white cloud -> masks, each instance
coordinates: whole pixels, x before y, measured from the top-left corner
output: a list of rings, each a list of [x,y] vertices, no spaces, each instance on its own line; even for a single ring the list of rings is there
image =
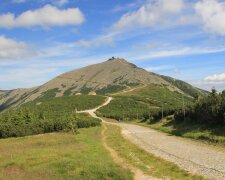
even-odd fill
[[[19,61],[11,61],[4,62],[0,61],[0,84],[2,89],[12,89],[22,87],[20,88],[32,87],[40,85],[65,72],[66,71],[73,70],[85,66],[98,63],[104,61],[113,56],[112,54],[104,54],[104,56],[99,56],[94,54],[92,55],[83,57],[81,56],[78,57],[74,55],[71,59],[67,58],[63,58],[59,60],[52,61],[51,58],[45,58],[40,57],[36,58],[32,58],[28,60],[22,59]]]
[[[208,54],[221,52],[225,52],[225,47],[220,47],[216,48],[210,47],[184,47],[178,48],[180,47],[175,47],[173,48],[165,48],[165,50],[157,50],[146,52],[144,56],[143,53],[139,54],[138,55],[136,51],[134,54],[130,53],[132,55],[127,59],[144,60],[154,59],[166,57],[180,56],[187,55],[204,54]]]
[[[216,82],[225,81],[225,73],[220,73],[222,74],[217,74],[211,75],[206,77],[205,80],[208,81]]]
[[[204,89],[210,91],[214,88],[218,91],[220,92],[224,90],[225,90],[225,81],[215,82],[203,80],[200,80],[191,82],[190,83],[199,88]]]
[[[27,27],[40,26],[46,28],[53,26],[77,25],[78,25],[85,21],[84,20],[84,16],[81,11],[77,8],[59,9],[56,7],[49,5],[45,5],[45,6],[39,9],[26,11],[16,17],[15,14],[9,13],[0,15],[0,27],[4,28],[23,27]]]
[[[144,68],[146,69],[146,70],[151,72],[154,71],[168,70],[174,69],[174,67],[172,66],[164,65],[162,66],[153,66]]]
[[[58,6],[62,6],[69,2],[69,0],[53,0],[53,3]]]
[[[194,85],[200,88],[205,89],[209,91],[211,91],[212,88],[214,88],[219,91],[221,91],[225,90],[225,73],[219,73],[221,74],[216,74],[210,75],[201,80],[199,80],[192,82]]]
[[[68,3],[70,1],[68,0],[51,0],[50,3],[58,6],[62,6]],[[27,0],[12,0],[13,3],[23,3],[27,2]],[[41,3],[45,3],[50,1],[49,0],[42,0]]]
[[[61,71],[57,68],[40,66],[32,65],[23,65],[23,66],[12,68],[9,70],[5,70],[7,71],[0,72],[0,84],[6,88],[8,89],[12,89],[20,87],[24,88],[28,88],[37,86],[42,84],[46,82],[51,78],[55,77],[57,75],[61,74]]]
[[[12,39],[9,39],[3,36],[0,36],[0,59],[7,58],[17,58],[29,56],[33,54],[35,52],[33,52],[29,49],[27,44],[24,42],[18,42]]]
[[[115,6],[112,10],[113,13],[117,13],[123,11],[130,11],[132,9],[139,7],[143,0],[135,0],[137,1],[126,4],[123,4]]]
[[[16,3],[25,3],[27,1],[25,0],[14,0],[11,2]]]
[[[211,33],[217,34],[225,36],[225,2],[214,0],[203,0],[197,3],[196,2],[195,8],[196,12],[201,19],[205,30]]]
[[[162,24],[166,24],[168,20],[171,16],[175,15],[181,12],[181,11],[184,7],[184,3],[183,0],[158,0],[156,1],[152,0],[148,0],[145,4],[136,11],[131,12],[127,13],[121,17],[119,21],[113,25],[113,28],[117,30],[122,30],[139,26],[142,26],[146,27],[155,25],[159,25],[158,23]]]
[[[114,36],[109,34],[108,35],[104,35],[88,40],[81,40],[77,42],[75,42],[76,47],[77,46],[79,46],[87,48],[97,48],[103,46],[113,46],[114,44],[114,38],[113,40]]]

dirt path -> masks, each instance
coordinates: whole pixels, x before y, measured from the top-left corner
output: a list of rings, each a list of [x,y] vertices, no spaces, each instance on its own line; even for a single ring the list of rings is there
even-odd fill
[[[221,150],[215,148],[211,146],[177,137],[166,134],[146,127],[135,125],[123,123],[110,123],[118,126],[122,128],[122,134],[133,143],[139,147],[150,153],[167,160],[176,164],[180,167],[192,173],[198,174],[211,179],[216,179],[221,180],[225,179],[225,152]],[[110,96],[107,100],[103,105],[91,110],[81,111],[87,113],[88,113],[92,116],[101,119],[105,123],[107,123],[102,118],[98,117],[95,113],[98,109],[109,104],[112,99]]]
[[[104,147],[108,150],[111,156],[112,158],[113,156],[114,162],[115,162],[119,165],[125,169],[129,169],[132,173],[133,171],[134,176],[134,180],[155,180],[158,178],[151,177],[147,175],[144,174],[140,169],[136,168],[133,166],[129,164],[122,158],[118,155],[116,151],[107,145],[107,142],[105,132],[107,131],[107,127],[104,122],[103,127],[102,134],[102,138]]]
[[[112,95],[118,95],[123,94],[128,92],[132,92],[132,91],[146,87],[148,85],[140,85],[138,86],[133,88],[129,87],[129,88],[122,91],[120,92],[110,94]]]
[[[109,104],[113,98],[111,97],[107,97],[106,101],[101,105],[93,109],[86,110],[82,111],[77,111],[77,113],[87,113],[91,115],[91,116],[99,119],[103,121],[104,121],[104,120],[96,115],[95,112],[102,107],[103,107]]]
[[[107,129],[106,123],[108,123],[101,118],[96,115],[95,112],[102,107],[105,106],[111,102],[112,98],[113,97],[108,97],[105,103],[104,103],[100,106],[94,109],[87,110],[81,111],[76,112],[79,113],[87,113],[91,115],[92,117],[100,119],[103,123],[103,129],[101,133],[102,135],[102,139],[104,147],[108,150],[111,156],[116,163],[122,167],[126,169],[129,169],[132,173],[133,171],[134,176],[134,180],[154,180],[158,178],[151,177],[147,175],[146,175],[139,169],[129,164],[122,158],[118,155],[116,151],[107,145],[107,143],[105,133]]]

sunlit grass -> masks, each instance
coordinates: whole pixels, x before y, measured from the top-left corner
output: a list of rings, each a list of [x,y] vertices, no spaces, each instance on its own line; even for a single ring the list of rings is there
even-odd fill
[[[139,148],[127,140],[121,135],[119,127],[111,125],[107,125],[108,129],[106,132],[107,137],[107,141],[110,147],[116,150],[117,153],[131,164],[138,168],[142,169],[145,173],[151,175],[149,176],[157,177],[165,179],[203,179],[203,177],[195,175],[190,174],[187,172],[181,169],[177,166],[174,164],[154,156]]]
[[[224,127],[222,126],[210,126],[203,124],[197,123],[199,124],[187,122],[177,123],[173,120],[169,120],[165,119],[149,124],[149,123],[133,121],[134,123],[155,129],[170,134],[183,137],[203,141],[201,142],[209,143],[215,145],[222,146],[220,147],[225,147],[225,134]]]
[[[55,133],[18,138],[0,139],[0,179],[132,179],[132,175],[128,170],[124,170],[114,163],[110,155],[104,148],[101,141],[100,126],[95,128],[83,129],[80,130],[80,134],[74,135],[67,133]]]

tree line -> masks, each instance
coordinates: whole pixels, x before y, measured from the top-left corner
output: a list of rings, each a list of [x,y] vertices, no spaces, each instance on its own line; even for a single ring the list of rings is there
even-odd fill
[[[72,131],[76,133],[78,128],[84,128],[96,126],[100,126],[100,120],[96,119],[84,114],[77,114],[75,109],[79,110],[93,108],[97,106],[103,102],[105,98],[98,96],[73,96],[69,97],[64,97],[54,98],[50,100],[46,101],[39,102],[35,101],[27,104],[17,109],[7,111],[3,113],[0,113],[0,138],[15,137],[19,137],[29,135],[47,133],[51,132],[68,131]]]
[[[203,123],[211,125],[224,125],[225,123],[225,91],[219,93],[218,94],[214,88],[207,96],[196,98],[196,100],[194,104],[189,106],[184,110],[186,111],[180,110],[175,112],[175,120],[179,122],[183,121],[187,121],[199,123]]]

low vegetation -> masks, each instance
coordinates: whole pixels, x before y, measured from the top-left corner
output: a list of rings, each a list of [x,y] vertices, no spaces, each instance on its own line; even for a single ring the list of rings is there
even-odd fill
[[[177,136],[194,139],[196,140],[200,140],[204,142],[225,147],[225,130],[224,132],[225,127],[223,126],[215,126],[217,125],[210,126],[206,124],[199,123],[183,122],[176,122],[173,117],[168,117],[166,118],[153,123],[148,123],[139,121],[135,121],[138,125],[142,125],[145,126],[170,134]]]
[[[121,97],[117,96],[119,97],[114,97],[110,104],[100,109],[97,113],[100,117],[101,116],[118,120],[129,120],[137,118],[137,116],[141,117],[142,116],[146,113],[148,113],[149,109],[150,109],[148,105],[144,103],[141,103],[136,101],[132,98],[128,97]]]
[[[177,121],[181,121],[185,120],[186,121],[190,121],[202,123],[212,125],[225,125],[225,91],[224,91],[218,95],[214,89],[213,89],[211,93],[207,96],[200,98],[196,101],[194,105],[188,107],[185,113],[185,118],[183,118],[183,114],[180,110],[175,113],[175,120]]]
[[[102,108],[98,111],[98,115],[101,116],[118,120],[128,120],[126,121],[137,119],[145,121],[155,121],[159,120],[162,116],[162,107],[163,109],[163,115],[165,116],[174,114],[175,110],[182,107],[182,97],[183,95],[177,92],[173,92],[163,86],[153,85],[155,86],[149,86],[123,94],[125,95],[115,96],[111,103],[107,106]],[[189,97],[184,95],[184,100],[186,104],[191,104],[193,100]]]
[[[174,135],[207,141],[208,142],[218,144],[224,146],[225,144],[225,91],[219,94],[214,90],[210,93],[208,95],[196,97],[194,100],[177,92],[172,92],[164,87],[149,86],[144,88],[133,91],[119,96],[115,96],[111,103],[105,107],[102,108],[96,113],[100,116],[123,121],[134,121],[146,124],[151,127]],[[185,118],[184,115],[184,111],[183,106],[185,109]],[[163,109],[163,115],[162,112],[162,107]]]
[[[108,85],[107,87],[97,90],[96,93],[99,94],[105,95],[106,94],[113,93],[124,90],[125,88],[126,90],[126,86],[116,85]]]
[[[41,135],[29,136],[17,138],[1,139],[0,142],[0,179],[15,179],[19,180],[30,179],[38,180],[43,179],[51,180],[60,179],[78,179],[85,180],[89,179],[128,180],[132,180],[132,175],[130,171],[121,168],[113,162],[112,158],[102,145],[101,140],[101,127],[93,127],[95,128],[81,129],[79,134],[75,135],[68,133],[53,133]]]
[[[139,123],[147,122],[147,125],[152,128],[160,130],[164,132],[179,136],[200,140],[207,142],[212,143],[219,145],[225,146],[225,91],[221,93],[217,94],[215,90],[211,90],[213,91],[206,96],[197,98],[194,103],[185,108],[185,114],[183,109],[179,110],[179,109],[175,111],[175,115],[169,116],[162,120],[154,121],[148,121],[138,120]]]
[[[37,134],[52,132],[65,131],[71,130],[75,132],[77,131],[77,128],[96,126],[100,126],[100,121],[88,116],[80,114],[76,114],[75,110],[82,110],[86,109],[93,108],[103,103],[105,98],[100,96],[86,96],[84,95],[82,96],[60,97],[49,100],[44,99],[43,101],[36,100],[21,107],[15,110],[10,110],[0,114],[0,138],[15,137]]]
[[[180,89],[187,94],[195,98],[202,94],[203,92],[203,94],[207,94],[209,92],[195,88],[191,85],[183,81],[172,78],[167,76],[163,76],[161,75],[162,78],[171,84]]]
[[[51,89],[42,93],[41,96],[36,99],[37,101],[46,100],[44,101],[49,100],[53,98],[56,97],[56,93],[60,92],[59,88],[53,88],[55,89]]]
[[[118,154],[122,157],[130,164],[140,169],[144,172],[152,177],[155,177],[165,179],[196,179],[204,179],[200,176],[192,175],[181,169],[177,166],[172,163],[156,157],[148,153],[134,145],[124,138],[122,136],[119,127],[111,125],[107,125],[106,138],[108,144],[111,148],[115,149]]]

